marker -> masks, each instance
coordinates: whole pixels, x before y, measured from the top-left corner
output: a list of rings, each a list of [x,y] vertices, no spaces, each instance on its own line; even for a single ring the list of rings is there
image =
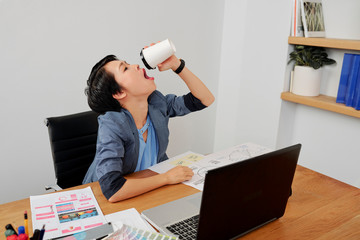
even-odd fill
[[[18,229],[18,233],[17,240],[28,240],[28,236],[29,235],[25,234],[25,230],[24,226],[19,226]]]
[[[17,233],[11,224],[7,224],[5,227],[5,229],[9,230],[13,230],[15,235],[19,235]]]
[[[18,236],[14,234],[5,238],[7,239],[5,240],[18,240]]]
[[[38,239],[41,240],[43,240],[44,235],[45,231],[45,223],[40,231],[40,234]]]
[[[31,239],[35,240],[39,240],[40,232],[40,230],[39,229],[35,229],[33,236]]]
[[[25,233],[28,237],[29,236],[28,227],[28,219],[27,212],[25,209],[24,216],[24,221]]]
[[[19,226],[18,229],[18,235],[23,234],[25,233],[25,229],[24,226]]]
[[[8,237],[14,235],[17,237],[18,236],[16,236],[14,231],[10,229],[7,229],[5,232],[5,236]]]

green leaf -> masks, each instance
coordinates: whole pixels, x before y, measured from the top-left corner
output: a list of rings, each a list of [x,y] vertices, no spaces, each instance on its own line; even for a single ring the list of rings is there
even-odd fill
[[[289,54],[290,58],[288,63],[295,61],[295,65],[302,66],[310,66],[314,68],[314,69],[318,69],[324,65],[329,65],[335,63],[335,60],[331,59],[328,58],[328,54],[326,53],[326,49],[322,47],[308,46],[299,45],[295,45],[294,47],[294,51],[293,51]]]

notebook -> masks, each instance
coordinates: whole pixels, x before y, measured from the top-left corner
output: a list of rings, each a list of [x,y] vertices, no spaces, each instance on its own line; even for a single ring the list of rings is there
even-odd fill
[[[146,210],[141,213],[143,217],[159,230],[169,235],[175,235],[168,230],[169,226],[175,225],[175,223],[197,215],[198,223],[192,226],[198,232],[194,235],[190,234],[185,237],[180,237],[180,239],[196,239],[200,240],[217,239],[231,239],[239,237],[266,224],[283,216],[289,196],[291,195],[291,187],[301,147],[301,143],[292,146],[242,161],[208,171],[205,177],[204,190],[193,195],[183,198]],[[178,226],[184,226],[183,222]]]

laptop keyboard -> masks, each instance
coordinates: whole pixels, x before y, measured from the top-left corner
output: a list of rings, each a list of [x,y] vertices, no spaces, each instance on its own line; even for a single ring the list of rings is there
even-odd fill
[[[176,223],[168,226],[166,227],[168,231],[172,232],[173,234],[178,235],[180,240],[195,240],[196,238],[198,223],[199,219],[199,215],[195,215],[197,216],[194,216]]]

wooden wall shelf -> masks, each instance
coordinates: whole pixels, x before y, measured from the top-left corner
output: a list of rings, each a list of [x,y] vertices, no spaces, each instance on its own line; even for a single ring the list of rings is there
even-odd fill
[[[318,47],[333,48],[340,49],[355,50],[360,51],[360,40],[351,40],[339,39],[319,38],[314,38],[294,37],[289,37],[288,39],[288,43],[290,44],[297,45],[318,46]]]
[[[348,107],[343,104],[336,103],[336,99],[337,98],[324,95],[322,95],[315,97],[307,97],[301,96],[288,92],[283,92],[281,95],[281,99],[287,101],[305,105],[330,111],[350,116],[358,118],[360,118],[360,111],[358,111],[351,107]]]

